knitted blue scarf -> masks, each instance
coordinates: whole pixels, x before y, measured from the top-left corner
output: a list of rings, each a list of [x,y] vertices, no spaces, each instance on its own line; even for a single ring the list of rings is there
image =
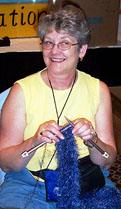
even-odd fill
[[[78,156],[77,147],[74,141],[75,141],[73,136],[72,133],[72,127],[70,124],[69,126],[62,130],[62,132],[64,136],[65,139],[59,141],[61,142],[57,143],[57,154],[58,162],[59,174],[58,178],[59,194],[58,201],[57,205],[59,209],[68,209],[66,208],[73,209],[71,208],[75,209],[79,208],[80,209],[79,192],[80,190],[79,178],[78,163]]]
[[[79,177],[80,173],[79,175],[78,162],[78,155],[77,146],[75,142],[74,137],[72,133],[72,129],[71,125],[69,125],[65,128],[61,130],[64,136],[64,140],[60,140],[57,144],[56,146],[57,150],[57,156],[59,172],[58,180],[59,192],[60,195],[58,197],[57,208],[60,209],[113,209],[121,209],[121,192],[117,189],[104,186],[104,187],[97,191],[89,192],[84,195],[80,195],[80,186]]]

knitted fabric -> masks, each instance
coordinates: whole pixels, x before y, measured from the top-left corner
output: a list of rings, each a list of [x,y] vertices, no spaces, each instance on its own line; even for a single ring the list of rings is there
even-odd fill
[[[60,140],[57,144],[56,146],[57,150],[57,156],[59,171],[58,182],[59,190],[59,194],[60,194],[58,198],[57,207],[59,209],[111,209],[120,209],[121,207],[121,193],[118,189],[104,186],[100,190],[86,193],[85,195],[80,195],[80,191],[79,176],[81,173],[81,171],[79,175],[78,162],[78,153],[76,144],[72,133],[72,129],[71,124],[64,129],[62,129],[62,132],[64,136],[64,140]]]
[[[74,138],[72,134],[72,126],[70,125],[60,131],[62,132],[64,136],[64,140],[60,140],[59,144],[58,142],[57,145],[57,154],[58,162],[59,174],[58,178],[59,194],[57,206],[58,209],[67,209],[67,208],[71,209],[75,209],[79,208],[80,209],[80,204],[79,195],[80,187],[79,180],[78,161],[78,156],[77,147],[74,141]]]
[[[117,190],[119,189],[104,186],[104,187],[97,191],[88,193],[80,198],[80,209],[121,209],[121,191]]]

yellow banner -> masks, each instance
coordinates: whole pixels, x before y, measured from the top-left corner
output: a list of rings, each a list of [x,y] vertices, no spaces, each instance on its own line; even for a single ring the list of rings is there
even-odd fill
[[[47,13],[47,8],[48,4],[46,3],[27,3],[23,4],[17,3],[19,4],[0,4],[0,37],[8,36],[9,38],[26,37],[36,37],[37,35],[37,27],[40,16],[44,13]]]

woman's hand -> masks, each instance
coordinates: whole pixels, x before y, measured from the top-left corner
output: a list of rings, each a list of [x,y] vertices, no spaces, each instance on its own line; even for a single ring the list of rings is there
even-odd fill
[[[85,141],[90,140],[88,139],[93,139],[95,135],[96,134],[94,129],[90,121],[84,118],[79,118],[74,121],[72,122],[74,123],[73,134],[80,137],[81,138]]]
[[[49,121],[48,121],[40,125],[34,136],[35,144],[36,145],[37,145],[43,142],[50,143],[57,142],[61,139],[65,139],[64,138],[61,132],[60,131],[61,128],[55,121],[51,120]]]

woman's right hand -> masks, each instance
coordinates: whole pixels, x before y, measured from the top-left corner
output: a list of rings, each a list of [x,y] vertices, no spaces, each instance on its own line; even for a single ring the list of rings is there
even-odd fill
[[[40,125],[33,138],[34,138],[35,144],[36,145],[37,145],[43,142],[50,143],[55,143],[62,139],[64,139],[64,137],[60,131],[61,127],[53,120],[49,120],[51,121],[48,121]]]

